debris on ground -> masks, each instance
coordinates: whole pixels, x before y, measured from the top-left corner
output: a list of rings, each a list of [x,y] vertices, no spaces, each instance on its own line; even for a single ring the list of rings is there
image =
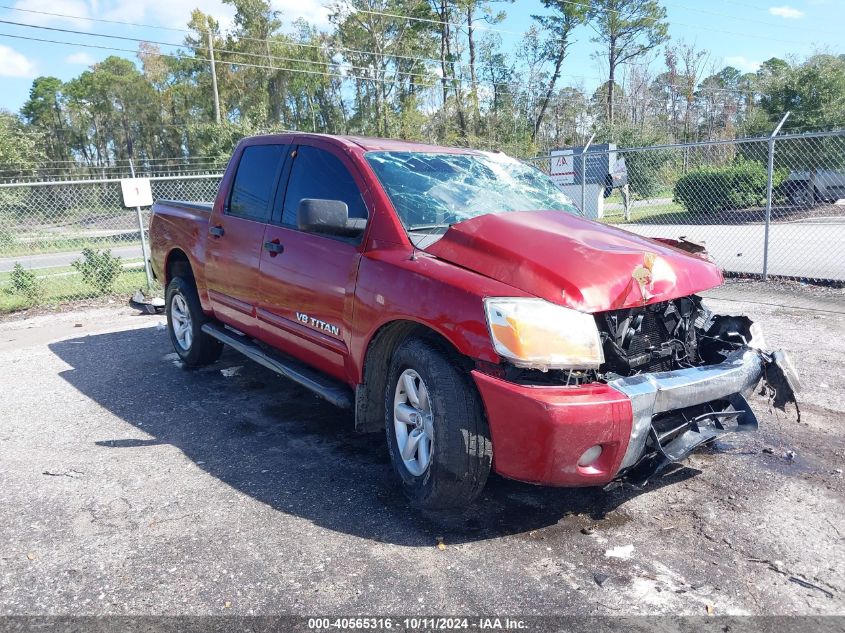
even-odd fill
[[[77,478],[81,477],[84,473],[74,470],[70,470],[61,472],[55,471],[43,471],[42,474],[50,476],[63,476],[73,478]]]
[[[606,550],[605,555],[607,557],[621,558],[626,559],[631,557],[635,547],[631,544],[628,545],[615,547],[610,549]]]
[[[227,368],[221,369],[220,372],[224,377],[233,377],[239,375],[241,370],[243,366],[235,366]]]
[[[603,587],[609,579],[609,575],[601,573],[595,573],[593,577],[595,582],[599,587]]]
[[[586,527],[581,528],[580,532],[583,534],[588,535],[592,535],[595,531],[595,527],[593,526],[584,526]]]
[[[796,455],[795,451],[791,450],[784,452],[784,458],[788,459],[789,460],[794,460],[796,456]]]
[[[147,298],[141,289],[138,289],[129,300],[129,306],[139,311],[144,314],[160,314],[164,312],[165,304],[163,299],[159,297],[155,297]]]
[[[764,447],[762,450],[763,453],[768,454],[774,454],[774,449],[770,447]]]
[[[788,580],[805,588],[816,590],[821,592],[825,594],[828,598],[833,598],[833,593],[815,584],[809,582],[796,576],[793,575],[788,577]]]
[[[438,536],[437,538],[436,536],[436,547],[440,550],[442,551],[446,549],[446,545],[445,544],[444,539],[442,536]]]

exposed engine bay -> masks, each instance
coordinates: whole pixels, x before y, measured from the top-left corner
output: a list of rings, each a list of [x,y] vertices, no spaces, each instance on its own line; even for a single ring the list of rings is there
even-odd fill
[[[773,406],[785,410],[786,403],[793,403],[799,420],[800,414],[795,394],[800,387],[795,369],[784,352],[767,352],[762,332],[748,317],[714,315],[696,295],[642,307],[596,314],[606,360],[598,377],[613,385],[630,384],[643,374],[655,374],[658,381],[661,372],[687,370],[707,372],[707,368],[731,362],[738,357],[755,357],[762,368],[762,393],[769,396]],[[758,421],[742,391],[718,399],[658,413],[641,422],[647,429],[641,438],[642,452],[622,472],[619,480],[640,487],[666,467],[681,460],[698,447],[726,433],[757,430]]]
[[[597,371],[541,371],[510,368],[507,378],[524,383],[573,386],[594,382],[603,382],[631,396],[635,416],[631,447],[616,482],[642,486],[669,465],[680,461],[700,446],[726,433],[757,430],[757,419],[746,398],[758,383],[773,406],[785,411],[787,404],[793,403],[799,420],[800,414],[795,394],[800,388],[796,371],[785,353],[768,351],[761,329],[746,316],[714,315],[699,297],[694,295],[644,306],[594,314],[606,360]],[[718,395],[706,396],[708,387],[718,383]]]
[[[729,351],[745,345],[762,348],[764,344],[761,333],[748,317],[723,316],[713,315],[698,296],[690,296],[641,307],[596,314],[596,318],[603,344],[605,363],[600,370],[600,378],[611,381],[616,377],[694,367],[723,361]]]

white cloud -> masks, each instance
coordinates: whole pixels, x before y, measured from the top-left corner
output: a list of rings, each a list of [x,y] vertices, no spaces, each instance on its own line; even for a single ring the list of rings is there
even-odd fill
[[[799,19],[804,16],[804,12],[798,9],[788,6],[782,6],[778,7],[769,7],[769,14],[787,19]]]
[[[83,0],[20,0],[14,4],[15,8],[45,13],[37,13],[15,12],[15,20],[30,24],[43,25],[61,23],[84,27],[88,27],[92,24],[89,20],[62,17],[55,15],[46,15],[46,13],[61,14],[72,16],[77,16],[82,18],[91,17],[91,12],[88,4]]]
[[[87,30],[103,27],[84,18],[93,18],[151,24],[183,29],[190,19],[191,11],[199,6],[206,13],[218,20],[225,31],[233,25],[234,7],[219,0],[210,0],[200,3],[195,0],[17,0],[14,7],[43,13],[15,12],[15,20],[37,25],[62,24],[72,24]],[[321,28],[328,28],[330,11],[324,4],[325,0],[271,0],[272,9],[280,11],[284,30],[290,32],[293,21],[302,18]],[[69,18],[44,13],[74,16]]]
[[[97,62],[88,52],[80,51],[67,56],[65,59],[66,63],[77,65],[90,66]]]
[[[724,60],[727,65],[734,67],[743,72],[756,72],[759,68],[761,64],[760,62],[751,60],[741,55],[729,56]]]
[[[34,63],[22,54],[4,45],[0,45],[0,76],[24,78],[34,77],[36,74],[36,67]]]
[[[271,0],[272,8],[282,12],[282,19],[286,27],[288,25],[301,17],[310,23],[320,27],[326,27],[330,24],[328,18],[331,11],[324,4],[322,0]]]

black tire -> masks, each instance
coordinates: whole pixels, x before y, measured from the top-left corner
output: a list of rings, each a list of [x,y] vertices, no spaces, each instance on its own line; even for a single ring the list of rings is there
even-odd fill
[[[808,208],[815,206],[815,202],[820,198],[818,192],[813,189],[809,183],[805,182],[797,182],[790,187],[789,194],[789,202],[793,207]]]
[[[223,349],[223,343],[201,331],[202,325],[209,320],[202,310],[195,284],[192,280],[181,277],[174,277],[168,285],[166,293],[166,309],[168,333],[171,341],[176,352],[187,367],[198,367],[212,363],[218,359]],[[186,347],[178,340],[174,327],[173,306],[176,299],[181,297],[190,317],[190,325],[191,337],[190,344]]]
[[[392,357],[385,394],[385,425],[391,461],[405,493],[415,505],[428,509],[465,508],[481,493],[489,475],[492,458],[492,443],[480,397],[467,371],[459,366],[452,355],[435,342],[420,338],[412,338],[401,343]],[[399,379],[407,369],[414,370],[425,383],[431,405],[433,428],[431,459],[425,471],[416,476],[410,472],[403,461],[394,426],[394,400]]]

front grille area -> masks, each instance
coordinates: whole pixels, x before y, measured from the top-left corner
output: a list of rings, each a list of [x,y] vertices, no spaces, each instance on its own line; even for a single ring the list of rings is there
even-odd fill
[[[596,318],[602,338],[606,361],[601,371],[625,376],[647,372],[669,371],[680,366],[689,366],[696,363],[698,358],[696,321],[707,314],[697,297],[684,297],[677,299],[637,308],[618,310],[597,314]]]
[[[628,355],[633,357],[658,347],[672,339],[672,337],[663,321],[652,310],[646,310],[641,325],[631,338],[628,348]],[[671,357],[653,359],[636,368],[641,371],[646,372],[667,371],[671,369]],[[665,311],[665,305],[657,303],[655,307],[662,305]]]

